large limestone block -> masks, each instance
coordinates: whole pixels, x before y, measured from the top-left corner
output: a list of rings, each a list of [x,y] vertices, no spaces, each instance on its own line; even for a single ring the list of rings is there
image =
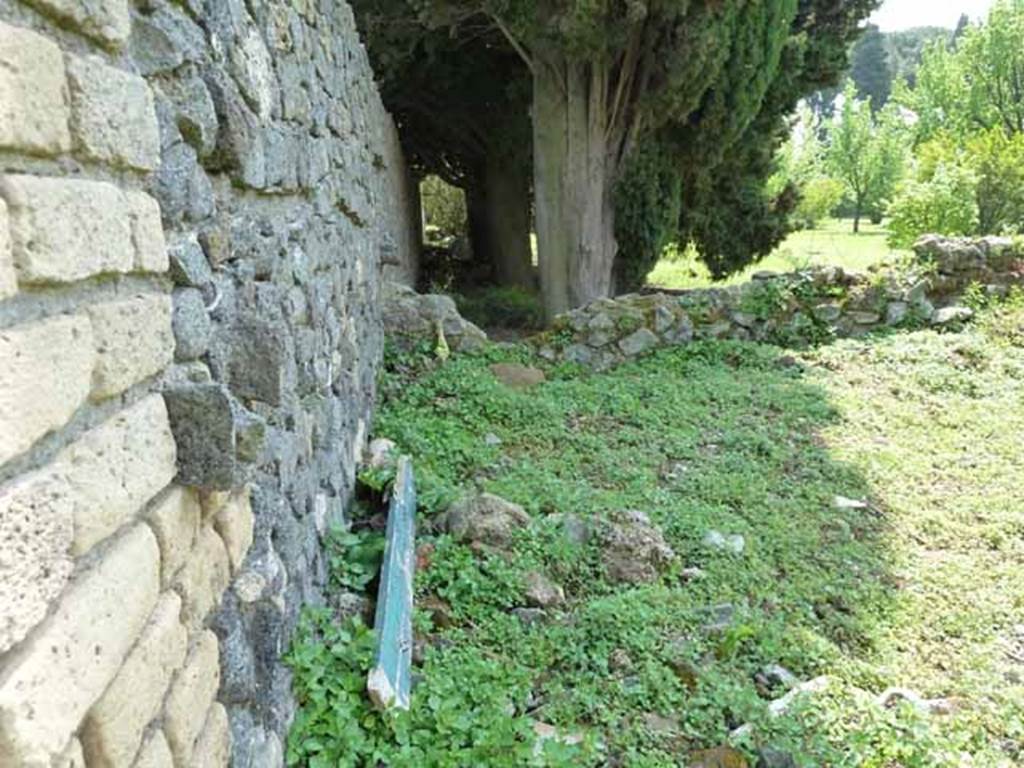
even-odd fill
[[[17,283],[13,257],[13,252],[10,237],[7,209],[6,203],[0,198],[0,301],[14,295],[17,291]]]
[[[170,295],[162,294],[150,294],[88,307],[88,312],[92,325],[96,356],[91,397],[95,400],[101,400],[119,394],[139,382],[162,371],[173,360],[174,340],[171,324],[172,312]]]
[[[155,606],[159,591],[159,552],[155,538],[147,526],[136,526],[119,538],[96,564],[73,583],[60,600],[54,613],[32,633],[28,641],[5,658],[4,672],[0,678],[0,765],[49,768],[52,759],[62,752],[91,706],[97,701],[116,674]]]
[[[248,489],[232,492],[228,499],[218,510],[214,519],[214,525],[224,543],[233,573],[239,569],[253,540],[254,521]]]
[[[20,478],[0,490],[0,613],[0,655],[24,638],[30,629],[44,619],[49,603],[58,596],[70,577],[73,566],[68,552],[73,536],[73,508],[66,482],[45,469]]]
[[[77,315],[56,317],[0,331],[0,464],[26,450],[41,437],[65,424],[86,399],[94,361],[92,330],[87,317]]]
[[[125,196],[112,183],[18,175],[0,175],[0,195],[7,203],[15,266],[20,284],[73,282],[104,273],[124,273],[132,270],[135,257],[130,216],[126,212]]]
[[[73,554],[82,554],[134,516],[173,479],[176,469],[176,453],[162,397],[154,394],[117,414],[84,435],[61,452],[56,460],[74,491],[74,530]]]
[[[207,715],[205,723],[196,741],[192,757],[192,765],[196,768],[224,768],[228,765],[231,751],[231,736],[228,717],[225,707],[219,702],[214,702]]]
[[[199,532],[201,509],[196,492],[192,489],[175,485],[166,496],[149,513],[148,520],[156,535],[161,551],[161,576],[162,584],[168,585],[184,564],[194,545]]]
[[[196,741],[204,726],[207,712],[213,701],[220,682],[217,638],[210,630],[200,633],[189,653],[184,666],[177,675],[167,696],[164,709],[164,731],[176,764],[181,766],[192,765],[191,759]]]
[[[71,129],[76,149],[92,159],[145,171],[155,170],[160,164],[160,138],[152,94],[144,79],[137,75],[106,64],[98,57],[67,56],[67,72],[72,104]]]
[[[148,735],[139,752],[132,768],[174,768],[173,757],[163,731],[158,728]]]
[[[146,193],[133,191],[124,191],[124,197],[132,227],[132,235],[135,251],[135,271],[163,273],[169,271],[169,256],[163,229],[159,203]]]
[[[166,592],[161,597],[140,638],[111,684],[89,712],[83,725],[81,737],[90,768],[127,768],[138,750],[147,724],[157,716],[174,672],[181,667],[185,657],[188,639],[186,631],[179,621],[181,601],[175,592]]]
[[[131,30],[128,0],[27,0],[28,3],[67,22],[78,31],[114,47],[120,46],[128,39]]]
[[[211,527],[207,526],[200,530],[195,547],[188,557],[185,565],[179,572],[174,581],[174,587],[183,597],[183,622],[191,629],[198,628],[209,613],[219,602],[230,581],[230,569],[227,552],[221,539]]]
[[[28,30],[0,23],[0,147],[31,153],[57,154],[70,149],[70,134],[68,128],[69,113],[66,96],[64,62],[58,46],[48,39]]]

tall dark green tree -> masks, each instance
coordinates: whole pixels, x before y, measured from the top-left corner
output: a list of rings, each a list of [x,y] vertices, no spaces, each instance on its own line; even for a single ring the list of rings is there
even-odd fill
[[[851,59],[850,76],[857,88],[858,97],[870,101],[872,108],[877,111],[883,108],[889,99],[892,87],[892,74],[889,64],[885,36],[876,25],[868,25],[854,47]]]

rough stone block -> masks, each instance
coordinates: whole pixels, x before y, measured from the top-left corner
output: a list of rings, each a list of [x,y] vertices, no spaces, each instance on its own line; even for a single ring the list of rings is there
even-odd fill
[[[69,22],[80,32],[109,45],[118,47],[128,39],[131,31],[128,0],[41,0],[26,0],[29,4]]]
[[[204,527],[199,532],[195,546],[174,581],[174,587],[182,595],[183,601],[182,619],[191,630],[199,627],[207,615],[219,602],[230,581],[230,567],[226,550],[221,539],[211,527]]]
[[[180,361],[196,360],[208,351],[211,333],[211,326],[201,292],[194,288],[184,288],[175,292],[172,324],[175,340],[175,360]]]
[[[242,489],[232,494],[225,504],[218,511],[214,519],[214,526],[224,543],[233,573],[238,571],[252,543],[254,522],[249,493],[248,489]]]
[[[93,374],[91,397],[97,401],[119,394],[135,384],[161,371],[173,360],[174,340],[171,324],[171,298],[163,294],[151,294],[93,306],[88,309],[96,351],[96,362]]]
[[[71,129],[76,149],[89,158],[146,171],[154,170],[160,165],[160,146],[159,129],[152,95],[146,82],[138,75],[107,65],[98,57],[67,56],[67,72],[72,104]]]
[[[195,490],[175,485],[165,498],[152,509],[148,516],[148,520],[157,538],[161,552],[161,580],[164,585],[168,585],[185,562],[194,545],[199,532],[200,518],[200,505]]]
[[[133,764],[133,768],[174,768],[173,757],[163,731],[158,728],[147,736]]]
[[[146,725],[157,716],[174,672],[181,667],[185,657],[188,639],[186,631],[179,621],[181,600],[173,591],[162,594],[139,640],[112,682],[87,715],[82,728],[81,737],[90,768],[118,768],[129,765],[139,748]]]
[[[126,205],[131,222],[132,236],[135,253],[134,267],[136,271],[162,273],[169,270],[169,258],[162,224],[160,207],[155,199],[142,192],[126,191],[124,195]]]
[[[91,706],[98,700],[120,667],[155,606],[159,591],[159,552],[155,538],[147,526],[136,526],[115,542],[94,567],[88,570],[65,592],[52,615],[30,636],[29,640],[6,657],[4,674],[0,681],[0,765],[46,765],[64,749]]]
[[[58,46],[48,39],[28,30],[0,23],[0,147],[34,153],[57,154],[70,149],[69,116],[65,95],[64,62]]]
[[[51,768],[87,768],[82,745],[77,737],[72,739],[65,749],[51,764]]]
[[[164,711],[164,731],[176,764],[181,766],[192,765],[191,760],[196,740],[204,726],[207,712],[213,701],[220,682],[217,638],[208,630],[201,633],[190,650],[184,666],[177,675],[167,696]]]
[[[55,461],[74,491],[74,538],[72,550],[75,555],[81,555],[134,516],[173,479],[176,468],[176,452],[163,399],[154,393],[88,432],[61,452]]]
[[[6,203],[0,198],[0,301],[14,295],[17,291],[17,282],[13,259],[13,253],[11,244]]]
[[[214,702],[206,716],[206,720],[195,744],[192,759],[192,765],[196,768],[223,768],[228,765],[231,749],[231,737],[227,711],[220,702]]]
[[[57,317],[0,331],[0,464],[21,453],[46,434],[64,425],[86,399],[94,362],[92,331],[87,317],[75,315]]]
[[[72,563],[68,554],[73,534],[73,510],[66,485],[61,479],[44,470],[20,478],[0,491],[0,576],[0,647],[0,655],[25,637],[30,629],[44,618],[49,605],[60,593],[72,572]]]
[[[135,259],[130,217],[126,215],[124,195],[112,183],[28,176],[0,176],[0,195],[8,205],[15,266],[20,283],[73,282],[104,273],[123,273],[131,270]]]
[[[233,403],[226,389],[221,384],[191,384],[173,387],[165,393],[170,420],[179,451],[179,481],[185,484],[208,488],[231,488],[237,486],[236,437],[236,429]]]
[[[287,386],[287,364],[290,357],[282,330],[270,323],[250,318],[237,324],[225,332],[219,340],[219,349],[225,360],[230,387],[240,398],[260,401],[274,406],[280,405]]]

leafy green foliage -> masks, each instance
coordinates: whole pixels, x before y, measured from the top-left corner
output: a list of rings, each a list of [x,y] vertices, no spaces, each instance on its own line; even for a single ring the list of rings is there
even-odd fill
[[[373,642],[364,628],[340,627],[324,615],[308,617],[290,655],[300,707],[289,743],[290,765],[676,766],[689,750],[722,745],[736,726],[750,722],[755,729],[736,743],[751,759],[766,744],[793,754],[798,766],[959,766],[964,752],[979,766],[1019,762],[1024,690],[1005,676],[1016,664],[1005,657],[1024,596],[1019,576],[1021,433],[1024,372],[1024,301],[1018,298],[984,308],[976,328],[958,333],[923,332],[841,342],[802,353],[737,342],[705,342],[660,352],[602,375],[548,367],[548,381],[524,393],[499,385],[486,366],[500,359],[544,365],[516,346],[451,358],[444,366],[391,358],[377,427],[415,457],[419,482],[452,496],[474,487],[521,503],[533,519],[506,552],[483,550],[427,533],[431,514],[446,503],[429,494],[421,514],[421,541],[434,547],[417,574],[417,637],[427,646],[409,714],[386,718],[371,710],[363,692]],[[567,539],[561,515],[572,513],[589,522],[618,509],[642,509],[660,526],[683,565],[700,567],[703,577],[681,582],[678,569],[654,584],[628,588],[605,580],[599,541]],[[785,689],[759,690],[754,673],[769,663],[780,663],[803,679],[828,674],[827,691],[798,701],[783,717],[772,718],[765,704]],[[566,607],[526,626],[509,609],[524,604],[522,574],[541,570],[566,589]],[[951,716],[925,716],[908,705],[881,708],[876,694],[894,684],[959,702]],[[535,755],[531,719],[585,737],[578,747],[549,741],[544,755]],[[747,537],[742,556],[708,549],[701,540],[710,528]],[[719,604],[732,605],[732,619],[721,631],[706,628]],[[448,603],[451,619],[442,625],[427,609],[427,597]],[[869,501],[867,511],[835,508],[834,495]],[[650,727],[652,713],[675,723],[675,735]],[[753,304],[772,305],[790,298],[767,289]],[[483,439],[489,432],[501,438],[500,447]]]
[[[922,235],[930,233],[949,235],[968,235],[976,232],[978,225],[978,211],[974,193],[977,183],[976,177],[968,170],[958,165],[947,165],[943,163],[936,168],[930,179],[922,182],[909,178],[902,183],[890,208],[890,243],[896,247],[910,247]]]
[[[476,324],[486,328],[493,327],[538,330],[543,327],[543,312],[538,295],[534,292],[514,286],[496,286],[481,288],[453,296],[461,314]]]
[[[858,230],[860,218],[866,212],[882,209],[886,200],[890,197],[901,175],[904,161],[904,150],[896,111],[889,110],[882,113],[880,120],[876,121],[868,103],[857,100],[854,84],[848,83],[843,95],[843,104],[829,126],[826,162],[831,173],[843,182],[854,211],[854,231]]]
[[[467,218],[465,195],[462,190],[448,184],[436,175],[428,175],[420,183],[421,201],[428,239],[441,240],[465,234]]]
[[[380,570],[385,541],[381,533],[369,530],[357,531],[342,529],[330,530],[325,546],[330,570],[331,585],[333,589],[363,591],[377,576]]]

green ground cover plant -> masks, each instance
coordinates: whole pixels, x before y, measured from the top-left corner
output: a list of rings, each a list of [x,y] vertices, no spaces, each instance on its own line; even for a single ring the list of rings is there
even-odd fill
[[[414,458],[420,502],[420,542],[433,547],[417,571],[416,635],[424,641],[410,713],[384,716],[372,710],[364,693],[373,635],[361,624],[339,624],[327,611],[309,611],[289,656],[300,706],[287,749],[292,766],[690,766],[696,751],[730,744],[753,766],[768,747],[804,766],[868,767],[1014,766],[1024,763],[1024,531],[1024,304],[1019,295],[1006,304],[982,307],[978,322],[958,332],[919,331],[843,341],[802,352],[738,341],[703,342],[664,351],[599,375],[570,366],[546,367],[547,381],[527,390],[510,390],[487,367],[498,360],[544,366],[522,346],[497,346],[439,363],[428,353],[389,357],[376,429]],[[596,521],[624,508],[644,511],[660,528],[679,559],[658,582],[640,586],[615,585],[604,574],[599,543],[566,535],[565,514]],[[532,518],[507,551],[473,548],[430,530],[430,523],[454,498],[482,489],[521,504]],[[526,623],[513,610],[525,605],[524,573],[539,570],[565,589],[566,604]],[[800,698],[779,718],[767,706],[786,691],[757,674],[776,663],[803,680],[828,675],[825,691]],[[910,702],[879,705],[877,695],[895,685],[944,702],[942,714],[922,712]],[[745,537],[740,553],[709,547],[703,539],[710,529]],[[534,739],[536,721],[580,738],[576,744]],[[367,570],[339,564],[342,586],[359,585]],[[367,541],[359,537],[339,542],[365,555]],[[864,505],[836,505],[837,495]]]

